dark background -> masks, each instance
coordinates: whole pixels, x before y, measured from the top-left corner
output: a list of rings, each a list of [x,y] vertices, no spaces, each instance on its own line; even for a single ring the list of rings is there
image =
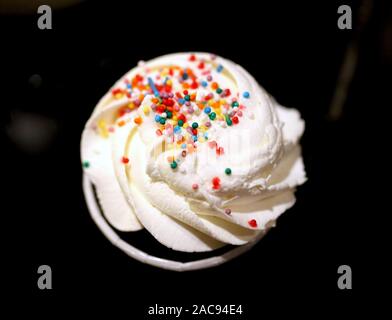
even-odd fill
[[[64,312],[74,312],[75,301],[89,310],[105,310],[113,299],[111,312],[124,311],[127,319],[144,319],[148,305],[157,303],[175,305],[232,303],[244,305],[245,319],[262,318],[267,312],[317,316],[321,313],[335,317],[368,310],[368,304],[359,302],[376,293],[374,277],[382,272],[381,256],[387,255],[377,239],[378,208],[370,199],[374,177],[369,150],[377,147],[373,138],[375,114],[391,105],[386,92],[390,89],[391,45],[391,12],[385,1],[374,1],[368,24],[359,33],[357,20],[361,1],[320,1],[307,3],[296,1],[262,1],[257,5],[243,0],[235,3],[165,2],[100,2],[87,1],[72,7],[53,11],[53,30],[38,30],[36,13],[21,15],[2,13],[0,17],[1,114],[3,175],[4,219],[2,226],[7,251],[10,255],[7,265],[19,281],[12,284],[18,295],[26,292],[34,307],[28,310],[40,312],[43,304],[49,304]],[[109,243],[90,218],[82,194],[79,146],[82,129],[97,101],[115,81],[139,61],[177,51],[204,51],[216,53],[237,62],[253,74],[260,84],[283,105],[299,109],[306,122],[306,130],[302,142],[308,182],[297,191],[297,204],[279,219],[278,224],[254,249],[240,258],[213,269],[180,274],[157,269],[132,260]],[[341,116],[335,120],[327,116],[347,46],[358,37],[358,63]],[[41,132],[46,142],[36,148],[22,142],[36,131],[18,135],[18,121],[26,116],[38,119],[37,132]],[[53,291],[41,291],[36,287],[37,269],[40,264],[49,264],[53,271]],[[353,272],[353,291],[337,289],[337,267],[343,264],[351,265]],[[337,7],[342,4],[351,4],[353,11],[353,30],[337,29]],[[152,240],[151,250],[160,250]],[[85,303],[93,297],[95,302]]]

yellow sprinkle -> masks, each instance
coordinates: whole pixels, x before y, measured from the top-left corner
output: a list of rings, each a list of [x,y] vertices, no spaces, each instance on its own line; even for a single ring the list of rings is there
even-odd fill
[[[116,93],[114,97],[116,99],[121,99],[123,97],[123,93]]]
[[[184,127],[185,129],[190,125],[188,123],[184,123],[183,125],[183,129]]]
[[[179,120],[178,119],[178,117],[177,116],[173,116],[172,120],[173,119],[175,121]]]
[[[148,115],[150,113],[150,109],[149,106],[145,105],[143,108],[143,111],[145,115]]]
[[[132,101],[128,106],[128,108],[132,109],[131,110],[135,108],[135,105]]]
[[[101,119],[100,121],[99,119],[98,126],[100,130],[100,134],[103,138],[107,138],[109,135],[108,129],[107,128],[106,121],[103,119]]]
[[[170,79],[166,81],[166,84],[170,86],[172,86],[172,79],[171,81]]]
[[[205,138],[200,136],[198,139],[199,142],[205,142]]]
[[[221,106],[222,105],[226,104],[226,100],[225,99],[221,99],[220,102]]]

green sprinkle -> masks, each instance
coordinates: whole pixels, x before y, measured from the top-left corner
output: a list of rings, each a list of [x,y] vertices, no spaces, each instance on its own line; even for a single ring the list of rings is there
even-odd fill
[[[90,167],[90,163],[87,161],[83,161],[82,166],[87,169],[88,168]]]
[[[217,88],[216,91],[216,93],[221,94],[223,90],[221,88]]]
[[[182,127],[184,123],[184,121],[182,120],[178,120],[178,126]]]
[[[198,123],[197,122],[193,122],[192,125],[193,130],[194,129],[198,128]]]
[[[166,123],[166,119],[164,118],[162,118],[159,120],[160,124],[164,125]]]
[[[216,117],[216,113],[215,112],[211,112],[209,115],[209,117],[211,120],[215,120]]]
[[[233,107],[238,107],[239,105],[240,104],[236,101],[232,103],[232,107],[235,108]]]
[[[231,126],[232,125],[232,121],[229,117],[229,116],[226,115],[225,118],[226,116],[226,122],[228,126]]]
[[[169,118],[172,118],[172,114],[173,115],[171,111],[166,111],[167,117],[167,118],[171,119]]]
[[[225,171],[225,172],[227,175],[231,175],[232,171],[230,168],[226,168]]]
[[[190,101],[191,98],[189,94],[188,95],[184,95],[186,96],[184,97],[186,101]]]
[[[177,167],[177,162],[175,161],[173,161],[170,165],[172,169],[178,168]]]

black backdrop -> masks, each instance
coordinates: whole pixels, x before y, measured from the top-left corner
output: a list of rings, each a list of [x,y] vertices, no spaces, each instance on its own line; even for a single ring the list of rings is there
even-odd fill
[[[391,13],[381,1],[376,3],[369,23],[360,40],[358,64],[341,119],[328,121],[328,111],[345,51],[355,32],[358,3],[351,2],[354,18],[353,30],[338,30],[337,25],[337,8],[342,2],[327,1],[314,3],[264,1],[257,5],[241,1],[237,3],[159,2],[100,2],[86,1],[80,5],[53,12],[53,30],[39,30],[36,26],[37,15],[1,15],[1,115],[4,151],[5,214],[12,219],[2,224],[6,237],[6,246],[12,258],[8,266],[17,273],[18,280],[14,285],[19,294],[26,291],[36,306],[31,310],[42,311],[43,304],[58,306],[57,312],[74,312],[74,301],[82,302],[88,310],[104,310],[111,299],[116,299],[114,311],[125,311],[128,319],[145,319],[147,307],[156,303],[177,305],[232,303],[244,305],[244,319],[262,318],[268,310],[278,313],[285,311],[317,315],[321,312],[341,316],[336,308],[342,307],[346,314],[366,306],[355,302],[365,295],[372,275],[380,266],[376,263],[377,249],[369,245],[369,215],[376,210],[367,199],[369,173],[363,149],[372,142],[365,124],[370,122],[369,110],[386,103],[382,92],[388,84],[384,79],[391,58],[384,53],[385,28]],[[114,82],[141,59],[146,60],[166,53],[192,50],[213,52],[241,64],[282,104],[300,110],[306,122],[306,131],[302,141],[308,182],[298,190],[296,206],[279,218],[278,225],[253,250],[242,257],[217,268],[180,274],[156,269],[132,260],[110,244],[90,219],[82,194],[79,144],[81,131],[96,102]],[[7,134],[13,124],[15,112],[39,114],[54,120],[53,139],[41,152],[30,153],[17,146]],[[36,287],[37,267],[42,264],[51,265],[53,272],[53,291],[41,291]],[[353,268],[353,291],[340,291],[337,287],[337,267],[344,263]],[[31,79],[32,74],[39,74],[43,83],[35,88]],[[85,304],[90,296],[97,300],[91,304]]]

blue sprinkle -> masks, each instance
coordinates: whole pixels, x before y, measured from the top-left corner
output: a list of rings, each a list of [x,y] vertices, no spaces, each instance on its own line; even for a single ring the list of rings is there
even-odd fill
[[[188,79],[188,74],[186,73],[184,73],[182,77],[185,81],[186,80]]]
[[[132,85],[131,84],[127,84],[126,86],[128,89],[132,89]]]
[[[245,98],[249,98],[250,96],[249,91],[248,93],[247,91],[243,93],[243,97]]]
[[[178,102],[181,106],[182,105],[185,103],[185,100],[181,98],[181,99],[178,100]]]
[[[218,74],[219,73],[223,71],[223,66],[222,65],[218,65],[217,70]]]
[[[153,91],[155,96],[158,97],[159,97],[159,93],[152,79],[152,78],[149,77],[148,79],[148,83],[151,88]]]
[[[195,136],[193,136],[194,143],[195,142],[199,139],[198,138],[195,134]]]
[[[156,114],[155,119],[156,122],[160,122],[161,117],[158,115],[157,116]]]
[[[182,149],[186,149],[187,146],[184,142],[181,146]]]
[[[211,108],[210,107],[206,107],[204,110],[205,113],[208,114],[211,112]]]
[[[207,87],[208,85],[209,84],[205,81],[202,81],[201,83],[202,87]]]
[[[179,133],[181,131],[181,127],[179,126],[175,126],[174,128],[174,132],[177,133]]]

